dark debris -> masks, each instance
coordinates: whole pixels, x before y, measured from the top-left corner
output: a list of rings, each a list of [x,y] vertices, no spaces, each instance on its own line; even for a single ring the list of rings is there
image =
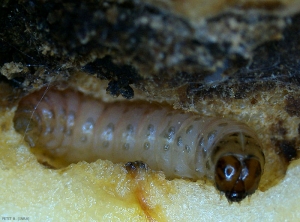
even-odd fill
[[[112,62],[112,59],[109,55],[101,59],[97,59],[94,61],[83,66],[82,69],[85,72],[96,76],[101,79],[111,80],[108,85],[107,89],[106,89],[108,93],[115,97],[119,96],[121,94],[125,98],[129,99],[133,98],[134,94],[133,89],[128,85],[139,81],[140,78],[136,71],[132,66],[126,65],[117,65]]]
[[[295,140],[282,140],[272,139],[273,145],[274,143],[277,149],[278,149],[277,153],[281,156],[282,156],[282,158],[288,162],[292,161],[293,159],[298,158],[298,149],[297,149]]]
[[[287,98],[285,100],[286,104],[285,109],[287,113],[291,116],[295,116],[300,117],[300,98],[295,98],[292,96],[287,96]]]

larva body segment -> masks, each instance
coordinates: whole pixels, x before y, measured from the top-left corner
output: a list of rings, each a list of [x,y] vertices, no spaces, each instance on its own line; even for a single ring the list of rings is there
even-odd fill
[[[49,157],[50,164],[56,167],[61,167],[84,160],[90,162],[99,159],[106,159],[116,163],[123,162],[143,161],[155,170],[162,170],[168,178],[180,177],[195,179],[206,177],[215,182],[218,189],[224,192],[230,201],[239,201],[249,194],[254,193],[258,185],[264,165],[264,156],[257,138],[254,132],[244,124],[224,118],[202,117],[193,113],[184,112],[159,104],[148,104],[141,102],[122,102],[106,103],[70,89],[62,91],[52,88],[44,95],[45,89],[42,89],[22,98],[14,117],[14,125],[16,130],[23,135],[38,156],[43,155]]]

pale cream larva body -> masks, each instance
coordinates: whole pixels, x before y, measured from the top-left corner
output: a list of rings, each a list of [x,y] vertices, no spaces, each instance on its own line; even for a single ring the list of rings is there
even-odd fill
[[[54,161],[50,164],[59,167],[85,160],[90,162],[100,159],[106,159],[116,163],[123,162],[144,161],[152,170],[162,170],[168,178],[178,177],[196,179],[206,177],[215,182],[218,189],[224,192],[230,201],[239,201],[256,190],[264,167],[264,156],[259,142],[254,132],[245,124],[227,119],[200,116],[194,113],[175,110],[168,106],[155,103],[150,104],[143,102],[122,102],[106,103],[70,89],[62,91],[51,89],[46,92],[44,88],[21,99],[14,120],[15,129],[24,135],[35,153],[39,153],[50,157]]]

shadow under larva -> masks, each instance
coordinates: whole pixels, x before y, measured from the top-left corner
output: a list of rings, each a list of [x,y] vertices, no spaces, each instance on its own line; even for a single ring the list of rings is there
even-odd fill
[[[72,163],[83,161],[91,162],[101,158],[115,162],[128,162],[141,161],[148,164],[152,170],[162,170],[168,178],[189,178],[194,180],[206,178],[212,181],[218,190],[224,193],[230,202],[234,201],[239,202],[249,195],[253,194],[258,187],[264,168],[265,160],[261,145],[254,131],[245,124],[224,118],[208,117],[198,115],[194,113],[175,110],[168,106],[160,104],[140,102],[118,102],[106,103],[71,89],[61,91],[53,87],[44,95],[45,87],[22,98],[20,101],[13,120],[16,131],[22,134],[32,148],[32,152],[36,154],[37,158],[57,168],[64,167]]]

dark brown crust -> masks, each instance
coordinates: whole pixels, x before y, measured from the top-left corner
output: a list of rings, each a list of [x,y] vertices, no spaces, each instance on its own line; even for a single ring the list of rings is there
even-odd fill
[[[286,103],[285,109],[287,113],[291,116],[295,116],[300,117],[300,99],[296,99],[292,96],[288,96],[285,101]]]
[[[276,123],[272,124],[271,128],[271,132],[274,134],[278,134],[280,136],[285,136],[287,134],[287,130],[284,126],[283,128],[283,122],[284,121],[280,120]]]
[[[247,9],[251,8],[264,9],[271,10],[283,8],[283,3],[279,1],[248,1],[250,2],[245,2],[242,4],[241,5],[242,8]]]

